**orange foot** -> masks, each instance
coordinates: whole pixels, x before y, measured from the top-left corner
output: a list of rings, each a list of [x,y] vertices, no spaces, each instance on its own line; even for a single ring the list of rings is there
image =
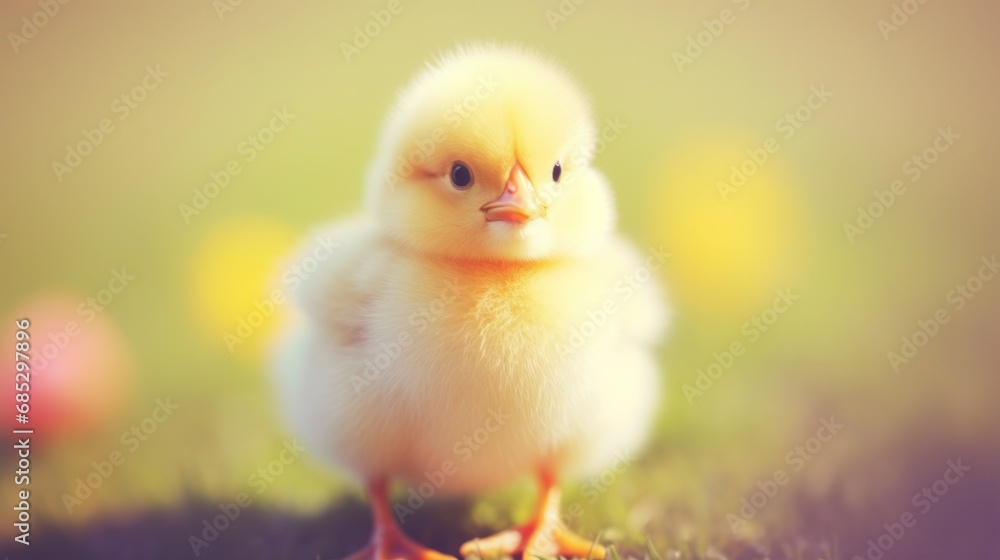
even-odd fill
[[[422,546],[414,542],[404,535],[400,533],[395,535],[382,537],[375,536],[370,543],[359,551],[344,560],[457,560],[453,557]]]
[[[409,538],[400,530],[392,518],[388,508],[386,484],[384,480],[377,480],[370,483],[369,488],[369,494],[372,504],[374,528],[370,542],[362,549],[343,560],[458,560],[453,557],[422,546]]]
[[[593,560],[605,560],[606,552],[603,546],[579,536],[556,524],[550,524],[540,527],[529,523],[516,529],[506,530],[485,538],[468,541],[461,546],[460,553],[464,556],[476,556],[485,560],[521,554],[524,560],[535,558],[555,558],[560,556],[570,558],[585,558]]]
[[[604,560],[607,552],[603,546],[572,533],[559,520],[559,491],[550,475],[543,473],[540,477],[541,487],[541,498],[532,519],[520,527],[500,532],[491,536],[466,542],[460,547],[460,553],[464,556],[476,556],[484,560],[520,554],[523,560],[530,560],[534,558],[554,558],[560,556],[570,558],[586,558],[592,560]]]

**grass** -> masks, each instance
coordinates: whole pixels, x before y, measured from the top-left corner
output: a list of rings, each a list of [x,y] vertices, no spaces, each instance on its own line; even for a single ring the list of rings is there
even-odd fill
[[[932,444],[902,463],[912,467],[889,475],[900,483],[875,478],[889,452],[872,462],[851,466],[846,463],[835,467],[841,478],[819,494],[809,490],[819,472],[805,475],[776,496],[759,514],[734,533],[724,520],[747,491],[731,465],[712,454],[715,464],[664,444],[656,445],[628,473],[612,485],[572,523],[579,534],[596,536],[611,549],[611,560],[834,560],[864,557],[865,541],[882,533],[882,525],[905,510],[909,492],[940,478],[939,467],[950,453]],[[347,491],[311,510],[291,509],[278,504],[279,500],[260,501],[245,509],[197,558],[288,559],[330,560],[343,557],[364,545],[371,527],[366,503],[354,491]],[[202,522],[219,514],[218,501],[199,500],[156,504],[92,515],[78,524],[54,525],[38,521],[32,552],[36,558],[72,557],[82,559],[145,558],[171,560],[193,557],[189,538],[203,530]],[[958,485],[920,520],[916,529],[899,541],[885,558],[997,558],[997,508],[1000,498],[997,471],[986,456],[967,458],[980,476]],[[430,502],[408,519],[403,529],[418,541],[453,554],[464,540],[493,533],[525,518],[534,500],[529,482],[475,499]],[[884,491],[870,493],[859,506],[851,503],[850,481],[866,479]],[[566,504],[585,499],[573,484],[567,484]],[[21,551],[8,546],[4,552],[18,559]],[[904,488],[902,501],[895,496],[894,486]]]

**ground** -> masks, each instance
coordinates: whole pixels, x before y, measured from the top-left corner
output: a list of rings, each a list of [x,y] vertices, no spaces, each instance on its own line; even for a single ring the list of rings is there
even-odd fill
[[[759,513],[733,531],[726,519],[729,514],[739,515],[739,497],[727,494],[727,467],[695,464],[656,445],[632,467],[640,474],[615,479],[591,505],[592,492],[570,488],[564,503],[582,505],[586,514],[570,521],[584,535],[599,537],[625,559],[647,557],[651,560],[806,560],[922,558],[1000,559],[1000,471],[989,467],[989,457],[964,456],[961,463],[970,467],[923,513],[906,490],[898,498],[893,488],[923,488],[941,479],[954,451],[931,445],[898,464],[885,459],[840,470],[818,498],[797,485],[779,486]],[[244,508],[226,529],[194,554],[190,537],[205,530],[202,522],[220,514],[219,505],[202,502],[94,519],[76,528],[55,529],[40,522],[28,555],[21,547],[7,546],[3,552],[11,558],[69,558],[85,560],[204,558],[208,559],[335,560],[363,546],[370,529],[367,507],[360,497],[351,494],[314,513],[302,514],[265,506]],[[489,533],[524,515],[533,497],[527,484],[485,499],[430,502],[407,519],[404,530],[421,542],[453,554],[465,539]],[[917,521],[913,528],[902,528],[898,520],[909,511]],[[866,551],[880,536],[889,552]],[[909,465],[897,471],[885,468],[896,464]],[[863,480],[861,493],[851,486]],[[857,510],[857,498],[865,506]]]

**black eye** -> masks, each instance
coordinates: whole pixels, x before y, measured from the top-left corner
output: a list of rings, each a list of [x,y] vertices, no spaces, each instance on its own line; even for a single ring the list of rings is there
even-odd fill
[[[455,162],[452,166],[450,174],[450,178],[452,183],[455,188],[462,190],[469,188],[473,182],[473,176],[471,171],[467,165],[461,162]]]
[[[552,177],[554,182],[558,182],[561,176],[561,166],[560,162],[556,162],[553,168],[552,173]]]

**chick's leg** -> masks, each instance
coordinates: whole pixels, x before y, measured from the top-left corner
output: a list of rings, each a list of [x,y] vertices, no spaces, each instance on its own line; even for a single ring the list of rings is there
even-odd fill
[[[540,494],[538,503],[530,519],[523,525],[485,538],[468,541],[461,546],[460,553],[464,556],[478,556],[485,560],[502,556],[521,554],[524,560],[528,560],[534,557],[549,558],[561,556],[569,558],[588,558],[596,560],[604,560],[606,552],[603,546],[579,536],[570,531],[560,520],[559,512],[560,492],[554,476],[546,470],[539,473]]]
[[[373,529],[371,541],[363,548],[344,560],[456,560],[455,558],[424,547],[413,541],[403,533],[392,517],[389,505],[386,479],[380,478],[369,482],[367,489],[372,508],[373,522]]]

